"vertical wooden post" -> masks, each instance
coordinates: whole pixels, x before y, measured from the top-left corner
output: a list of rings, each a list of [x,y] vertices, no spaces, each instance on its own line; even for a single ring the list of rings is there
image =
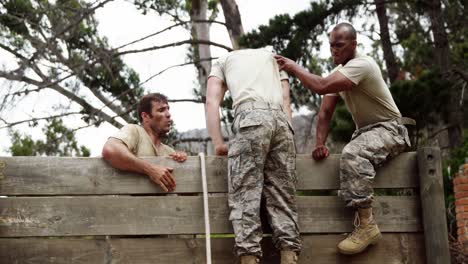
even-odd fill
[[[424,232],[426,255],[428,264],[450,263],[450,257],[446,216],[444,197],[443,179],[441,163],[440,149],[432,147],[418,149],[418,163],[420,183],[420,191],[424,228]]]

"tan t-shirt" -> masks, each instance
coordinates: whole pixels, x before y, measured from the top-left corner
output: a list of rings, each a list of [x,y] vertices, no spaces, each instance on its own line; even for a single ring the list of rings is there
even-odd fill
[[[361,55],[357,53],[353,59],[352,59],[343,66],[340,65],[335,69],[357,85],[348,91],[339,92],[352,116],[357,128],[361,128],[367,125],[402,117],[383,78],[379,67],[375,61],[370,57]]]
[[[119,139],[125,143],[131,152],[137,156],[167,156],[170,154],[175,152],[175,150],[168,146],[162,143],[156,147],[152,142],[149,136],[146,132],[143,127],[133,124],[126,125],[114,135],[110,137]]]
[[[280,72],[272,53],[263,49],[245,49],[233,51],[219,58],[213,65],[209,77],[215,76],[224,81],[232,96],[234,106],[246,101],[262,101],[274,104],[283,105],[281,80],[288,79],[288,75],[284,72]]]

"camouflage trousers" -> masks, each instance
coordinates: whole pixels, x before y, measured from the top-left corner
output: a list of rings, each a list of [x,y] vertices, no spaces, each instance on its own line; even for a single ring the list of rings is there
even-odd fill
[[[235,236],[235,246],[234,251],[237,256],[250,255],[262,256],[260,244],[263,235],[260,217],[260,204],[263,195],[269,223],[273,231],[272,237],[275,247],[281,250],[291,250],[299,252],[301,247],[300,235],[298,228],[298,217],[295,193],[296,189],[295,158],[296,154],[292,131],[288,123],[286,116],[282,110],[264,109],[250,109],[236,114],[232,128],[233,133],[229,143],[228,163],[229,185],[228,201],[230,210],[229,218],[232,222]]]
[[[398,155],[410,146],[407,128],[396,121],[386,121],[370,125],[359,129],[355,131],[350,142],[343,148],[340,164],[340,189],[339,194],[344,200],[347,206],[353,207],[366,208],[371,207],[373,196],[373,189],[372,184],[376,174],[375,169],[383,164],[387,160]]]

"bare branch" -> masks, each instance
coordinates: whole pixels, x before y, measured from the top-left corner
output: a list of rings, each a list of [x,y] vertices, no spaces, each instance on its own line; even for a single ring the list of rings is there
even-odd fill
[[[34,122],[42,120],[48,120],[61,117],[73,115],[81,114],[83,113],[77,112],[68,112],[70,113],[65,113],[51,116],[35,118],[13,122],[11,123],[2,118],[0,118],[2,122],[3,122],[7,125],[0,127],[0,129],[9,128],[23,123]]]
[[[465,80],[465,82],[468,82],[468,72],[463,71],[462,69],[458,67],[454,67],[453,70],[453,72],[458,74],[461,78]]]
[[[164,29],[148,35],[139,39],[133,41],[126,44],[120,46],[116,48],[117,50],[136,43],[147,39],[151,37],[155,36],[164,32],[172,29],[186,24],[197,23],[215,23],[220,24],[224,26],[226,26],[226,24],[222,22],[213,20],[196,20],[192,21],[185,21],[169,26]]]
[[[79,97],[73,93],[62,87],[58,83],[48,82],[42,82],[29,78],[25,76],[18,76],[14,75],[1,71],[0,72],[0,77],[12,80],[23,82],[34,85],[40,87],[46,87],[56,91],[61,94],[68,98],[72,101],[78,104],[84,108],[84,110],[88,111],[90,115],[94,115],[103,119],[104,120],[117,127],[120,128],[122,125],[107,114],[100,110],[95,108],[84,99]],[[51,85],[44,86],[49,83]]]
[[[91,8],[92,9],[87,9],[85,13],[84,11],[80,17],[79,17],[74,21],[68,25],[60,31],[55,34],[51,39],[55,39],[62,35],[64,33],[68,31],[72,28],[79,24],[80,22],[90,15],[94,13],[97,9],[102,7],[109,2],[113,1],[111,0],[106,0]]]
[[[218,43],[207,40],[198,40],[188,39],[190,40],[186,40],[172,43],[160,46],[155,46],[147,48],[134,50],[130,50],[119,52],[112,55],[117,56],[119,56],[127,54],[139,53],[144,52],[161,49],[172,47],[179,46],[186,44],[201,44],[210,45],[222,48],[228,51],[232,51],[232,48],[226,46]]]
[[[206,58],[195,61],[192,61],[176,65],[173,65],[164,69],[161,71],[151,76],[147,79],[139,84],[139,86],[140,86],[146,83],[157,76],[173,68],[189,65],[204,61],[210,61],[218,58],[216,57],[212,57],[210,58]]]
[[[168,99],[168,102],[174,103],[181,102],[186,102],[201,103],[205,103],[201,100],[197,99]]]

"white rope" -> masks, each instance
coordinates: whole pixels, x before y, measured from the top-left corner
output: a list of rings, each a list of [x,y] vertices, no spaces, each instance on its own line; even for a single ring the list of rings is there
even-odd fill
[[[203,196],[204,214],[205,232],[206,250],[206,254],[207,264],[211,264],[211,243],[210,232],[211,234],[210,227],[209,216],[208,197],[207,182],[206,175],[205,156],[203,152],[199,153],[201,165],[202,184],[203,190]]]

